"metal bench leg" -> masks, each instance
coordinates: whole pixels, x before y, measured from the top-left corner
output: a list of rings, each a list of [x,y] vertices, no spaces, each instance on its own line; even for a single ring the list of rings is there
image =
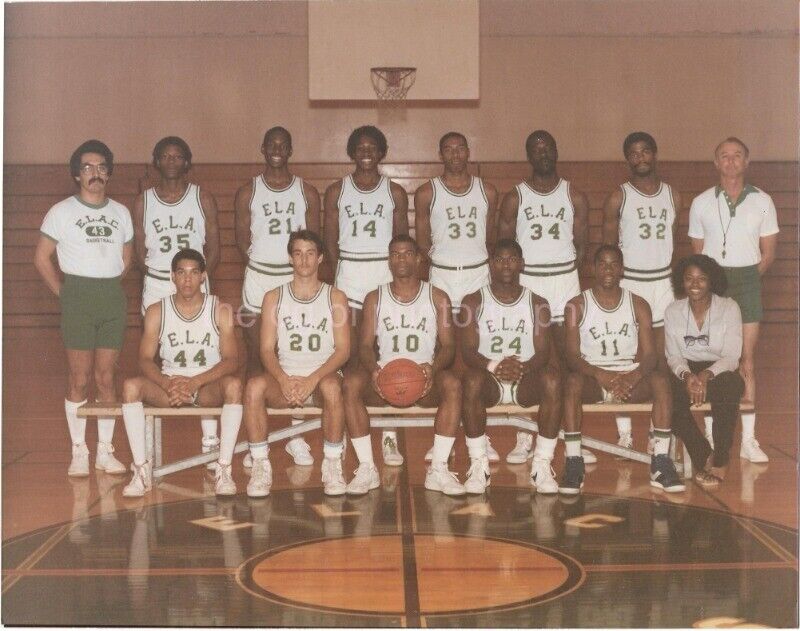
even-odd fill
[[[684,479],[689,479],[693,477],[692,462],[688,451],[685,444],[681,443],[682,449],[683,471],[683,475]]]
[[[163,464],[162,441],[162,417],[154,417],[154,436],[153,445],[154,467],[159,467]]]
[[[148,414],[145,418],[145,452],[146,460],[152,464],[154,456],[154,417]],[[151,482],[152,480],[152,466],[150,467],[151,475]]]

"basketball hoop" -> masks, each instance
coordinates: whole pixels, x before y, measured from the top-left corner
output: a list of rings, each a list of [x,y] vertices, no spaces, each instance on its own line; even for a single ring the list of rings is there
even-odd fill
[[[414,84],[417,70],[415,67],[373,67],[371,70],[371,79],[376,94],[379,100],[388,101],[396,101],[405,100],[407,94],[409,90]]]

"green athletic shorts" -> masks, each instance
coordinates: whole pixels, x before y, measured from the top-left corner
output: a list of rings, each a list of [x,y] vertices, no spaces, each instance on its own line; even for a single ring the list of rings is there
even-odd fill
[[[119,277],[109,278],[94,278],[70,275],[66,275],[61,289],[60,300],[62,312],[61,319],[61,328],[64,344],[67,349],[80,350],[91,350],[102,348],[121,350],[125,332],[127,302]]]
[[[741,267],[723,267],[728,283],[727,296],[733,298],[740,307],[743,323],[759,322],[763,316],[763,311],[761,295],[761,281],[757,265]]]

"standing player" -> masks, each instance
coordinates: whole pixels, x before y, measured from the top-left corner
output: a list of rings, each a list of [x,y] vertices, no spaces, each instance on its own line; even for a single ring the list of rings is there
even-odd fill
[[[244,277],[242,296],[243,309],[254,316],[244,328],[248,349],[248,376],[262,372],[260,357],[261,306],[265,293],[292,280],[292,265],[286,253],[290,234],[297,230],[308,229],[318,234],[320,223],[320,198],[317,190],[301,178],[293,175],[289,169],[289,159],[292,154],[292,136],[285,128],[277,126],[269,129],[264,135],[261,151],[265,159],[264,171],[238,190],[235,197],[236,241],[242,256],[247,262]],[[300,436],[288,441],[285,447],[297,465],[313,465],[313,459],[308,443]],[[305,418],[293,418],[292,425],[303,423]],[[249,455],[244,458],[244,466],[251,466]]]
[[[515,239],[521,246],[525,263],[520,280],[521,284],[546,300],[550,306],[552,322],[557,325],[553,330],[555,352],[551,354],[550,362],[563,364],[564,350],[564,307],[569,300],[580,293],[578,271],[584,254],[588,217],[588,202],[584,194],[574,189],[568,181],[559,177],[557,171],[558,152],[555,139],[548,131],[538,130],[529,134],[525,145],[527,158],[532,168],[531,177],[519,184],[505,196],[501,204],[498,222],[498,238]],[[532,457],[532,436],[526,432],[517,432],[516,447],[505,457],[508,463],[521,463]],[[596,462],[596,457],[585,449],[584,456],[587,462]]]
[[[439,140],[439,154],[444,166],[443,175],[432,179],[419,187],[414,195],[416,240],[422,252],[430,257],[430,283],[448,293],[454,313],[459,310],[463,297],[474,292],[489,282],[488,254],[494,241],[495,212],[498,196],[496,187],[468,173],[469,149],[466,137],[458,132],[450,131]],[[487,450],[491,461],[499,460],[498,454],[491,446],[487,438]],[[430,460],[433,452],[428,452],[425,460]]]
[[[98,402],[109,403],[115,401],[115,371],[126,328],[126,299],[120,282],[133,260],[133,227],[129,211],[126,207],[106,197],[106,187],[113,170],[113,155],[105,144],[97,140],[88,140],[78,147],[70,157],[70,173],[78,187],[77,194],[54,205],[44,218],[34,257],[34,265],[48,287],[59,299],[61,306],[61,330],[68,363],[68,388],[64,404],[72,447],[72,458],[68,471],[69,476],[89,476],[88,448],[85,443],[86,420],[77,416],[78,408],[85,403],[90,379],[94,375]],[[112,442],[115,418],[98,418],[98,439],[96,469],[116,474],[124,473],[126,469],[113,455]],[[52,261],[53,254],[57,255],[58,267]],[[64,276],[63,282],[59,274],[59,267]]]
[[[269,494],[272,481],[272,471],[268,456],[268,406],[282,408],[301,406],[313,402],[323,408],[322,423],[324,437],[322,477],[325,495],[343,495],[346,487],[342,471],[344,415],[340,370],[348,359],[350,347],[349,311],[346,297],[342,292],[319,280],[318,273],[323,257],[323,245],[319,235],[309,230],[300,230],[290,235],[287,247],[293,270],[293,279],[286,284],[265,293],[261,310],[261,358],[267,372],[248,380],[245,396],[245,421],[253,467],[246,494],[251,497],[263,497]]]
[[[334,285],[345,293],[352,310],[351,354],[349,366],[355,366],[358,360],[357,333],[365,296],[380,285],[390,282],[392,278],[387,261],[388,245],[393,236],[408,233],[408,196],[403,188],[380,174],[378,167],[387,154],[388,146],[384,134],[375,126],[364,126],[356,129],[350,134],[347,145],[347,154],[355,164],[355,172],[329,186],[324,195],[325,227],[324,239],[335,272]],[[402,465],[403,459],[397,448],[395,432],[385,432],[383,442],[384,462],[391,465]]]
[[[235,495],[236,486],[231,476],[231,462],[242,417],[242,383],[234,374],[239,366],[232,311],[220,304],[215,296],[203,293],[201,289],[206,282],[205,260],[198,251],[187,248],[178,251],[171,263],[171,277],[178,291],[147,308],[144,320],[144,329],[139,348],[139,366],[144,376],[126,379],[123,390],[123,416],[133,458],[134,472],[131,481],[122,491],[125,497],[140,497],[151,489],[151,462],[146,461],[144,403],[160,407],[192,405],[215,407],[222,404],[220,453],[216,468],[215,492],[219,495]],[[154,359],[157,352],[162,363],[160,370]]]
[[[714,163],[719,175],[719,184],[703,192],[693,200],[690,211],[689,234],[695,254],[707,254],[723,267],[728,283],[728,295],[739,304],[742,317],[743,345],[739,371],[745,382],[743,399],[751,402],[755,401],[755,379],[754,358],[763,310],[761,292],[761,278],[775,260],[779,229],[774,202],[768,194],[744,181],[749,162],[749,149],[739,138],[729,137],[716,147]],[[761,448],[754,435],[755,413],[742,414],[742,438],[739,456],[755,463],[768,462],[768,456]],[[711,434],[707,425],[706,434]]]
[[[363,494],[381,485],[373,460],[369,419],[366,406],[386,404],[377,385],[377,375],[388,362],[398,358],[409,359],[421,365],[428,378],[424,394],[416,404],[423,406],[438,406],[434,427],[433,461],[426,474],[425,488],[449,495],[464,495],[464,487],[447,467],[447,461],[454,442],[461,411],[461,383],[448,368],[456,354],[450,301],[445,293],[419,278],[418,270],[423,258],[416,243],[409,235],[397,235],[389,245],[389,264],[393,280],[366,295],[359,340],[360,364],[347,372],[344,387],[347,426],[359,463],[355,476],[347,486],[347,493]]]
[[[208,278],[218,263],[220,250],[216,203],[213,196],[186,179],[192,163],[192,153],[188,145],[181,137],[169,136],[157,141],[152,153],[152,164],[159,173],[160,181],[156,186],[146,190],[136,198],[133,211],[136,255],[143,272],[142,315],[150,305],[176,293],[176,289],[171,277],[170,267],[175,254],[182,249],[191,248],[205,254],[207,265],[206,280],[201,290],[209,294]],[[206,453],[218,447],[217,421],[214,417],[201,419],[202,451]]]
[[[611,193],[604,203],[603,244],[619,245],[625,261],[624,275],[620,285],[645,299],[651,310],[659,370],[668,372],[664,348],[664,311],[674,299],[670,278],[674,239],[676,233],[681,202],[680,194],[668,184],[662,181],[657,173],[657,147],[655,139],[649,134],[639,131],[628,135],[623,142],[623,153],[631,172],[630,180]],[[627,417],[617,417],[618,445],[629,449],[633,446],[631,419]]]
[[[671,394],[667,377],[663,372],[655,370],[657,361],[652,331],[650,308],[645,300],[620,286],[623,273],[623,257],[619,247],[612,245],[603,245],[594,253],[595,270],[593,287],[569,301],[565,312],[567,363],[571,371],[566,380],[564,402],[564,434],[566,449],[565,470],[558,489],[561,494],[578,495],[583,486],[584,462],[581,449],[582,403],[612,400],[632,403],[653,400],[654,452],[651,462],[651,485],[669,492],[679,492],[685,489],[668,454],[671,436]]]
[[[550,328],[541,325],[540,319],[549,323],[549,307],[546,301],[518,283],[524,262],[520,245],[509,239],[500,239],[490,260],[491,284],[464,298],[461,320],[470,324],[459,328],[459,345],[467,368],[463,383],[463,419],[471,466],[464,486],[468,493],[482,493],[491,481],[484,435],[486,424],[486,406],[512,404],[528,407],[540,402],[539,427],[530,479],[535,489],[542,493],[557,493],[558,489],[551,466],[558,435],[561,407],[561,381],[555,365],[548,365],[550,349]]]

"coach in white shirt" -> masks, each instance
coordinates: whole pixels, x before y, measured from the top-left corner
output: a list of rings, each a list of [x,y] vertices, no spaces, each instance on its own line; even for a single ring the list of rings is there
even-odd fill
[[[115,371],[126,328],[126,299],[120,280],[131,264],[133,253],[133,227],[129,209],[106,196],[106,187],[113,170],[113,155],[105,144],[97,140],[89,140],[76,149],[70,160],[70,172],[79,189],[76,194],[55,204],[45,215],[33,262],[48,287],[59,299],[61,307],[61,328],[69,369],[65,409],[72,445],[72,459],[67,475],[80,477],[89,475],[89,453],[85,441],[86,420],[77,416],[78,408],[85,403],[90,379],[94,376],[98,402],[109,403],[116,401]],[[127,470],[113,455],[112,441],[115,418],[98,418],[98,444],[95,468],[113,474],[124,474]],[[52,260],[55,253],[58,266]]]
[[[749,164],[749,148],[736,137],[729,137],[716,146],[714,162],[720,177],[719,184],[707,190],[693,200],[690,211],[689,234],[694,252],[708,255],[717,261],[725,271],[728,282],[728,295],[739,304],[743,325],[743,347],[739,370],[745,382],[744,400],[755,401],[754,354],[759,332],[759,323],[763,315],[760,278],[774,261],[779,231],[775,206],[769,194],[745,182],[745,173]],[[742,443],[754,437],[755,415],[743,415]],[[759,448],[750,453],[743,449],[743,455],[751,461],[763,462],[767,457]]]

